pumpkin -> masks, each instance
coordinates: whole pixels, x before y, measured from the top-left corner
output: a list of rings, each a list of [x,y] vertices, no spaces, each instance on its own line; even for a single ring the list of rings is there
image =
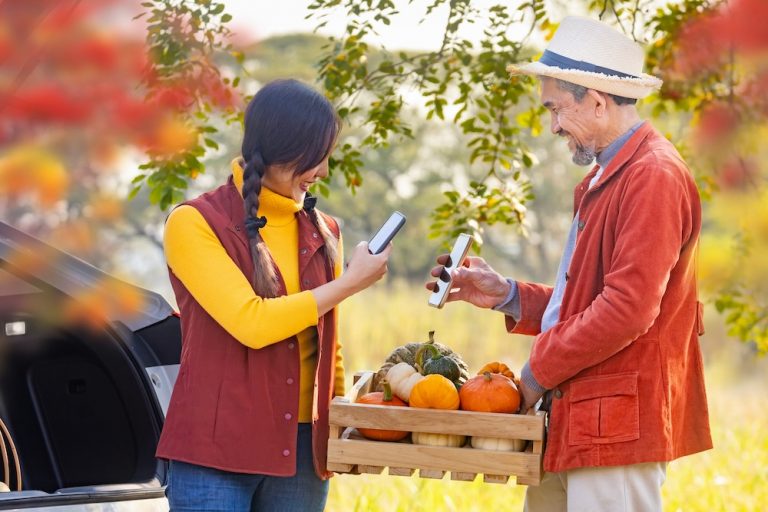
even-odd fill
[[[490,362],[483,366],[477,373],[477,375],[481,375],[485,373],[485,372],[496,373],[503,375],[513,380],[517,384],[518,384],[517,380],[513,371],[505,364],[501,362],[493,361],[495,362]]]
[[[420,342],[412,342],[398,347],[391,352],[381,367],[374,376],[372,384],[372,388],[377,391],[381,391],[381,380],[386,377],[389,370],[397,364],[404,362],[413,367],[417,366],[416,354],[424,343]],[[429,331],[429,343],[435,346],[441,354],[454,360],[458,366],[460,371],[460,375],[456,385],[460,385],[470,377],[468,366],[459,355],[455,353],[448,347],[438,342],[434,341],[434,331]]]
[[[397,397],[393,396],[391,386],[386,379],[382,383],[384,391],[380,392],[374,392],[368,393],[358,398],[357,403],[387,406],[406,406],[408,405]],[[358,428],[359,433],[368,439],[384,441],[397,441],[403,439],[408,435],[408,431],[399,431],[378,429]]]
[[[438,374],[426,375],[412,387],[408,401],[412,407],[425,408],[454,410],[459,408],[460,402],[459,393],[453,383],[444,376]]]
[[[469,379],[461,388],[459,392],[462,409],[471,411],[503,413],[514,413],[518,411],[520,404],[520,394],[516,385],[511,379],[503,375],[486,371],[482,374]]]
[[[413,443],[415,444],[435,446],[450,447],[460,447],[464,445],[466,438],[464,435],[444,434],[417,432],[412,432],[411,437]]]
[[[417,363],[422,369],[421,373],[424,375],[438,374],[443,376],[455,383],[461,376],[460,369],[456,361],[440,353],[434,344],[424,343],[416,354]],[[423,357],[427,355],[426,359]]]
[[[514,439],[507,439],[473,436],[470,440],[471,446],[474,448],[495,451],[512,451],[519,452],[524,451],[526,444],[526,440]]]
[[[391,367],[387,373],[385,380],[390,384],[395,395],[408,403],[412,388],[420,381],[425,378],[417,370],[407,363],[403,362]]]

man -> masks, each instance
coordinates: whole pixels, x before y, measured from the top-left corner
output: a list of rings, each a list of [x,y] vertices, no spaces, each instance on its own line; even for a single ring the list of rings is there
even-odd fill
[[[640,46],[604,23],[570,16],[563,21],[540,60],[509,70],[539,77],[541,101],[551,114],[551,132],[566,138],[576,165],[594,165],[574,191],[574,219],[553,287],[505,279],[480,258],[473,257],[454,273],[454,289],[449,298],[505,312],[508,331],[536,335],[530,356],[520,375],[523,412],[540,400],[549,411],[549,428],[544,460],[545,476],[540,486],[527,488],[526,511],[659,511],[667,461],[711,448],[701,355],[697,337],[701,332],[701,305],[697,299],[695,262],[701,222],[700,202],[695,183],[678,152],[658,131],[639,117],[634,103],[662,84],[659,79],[643,74],[643,52]],[[434,268],[431,275],[440,276],[441,267]]]

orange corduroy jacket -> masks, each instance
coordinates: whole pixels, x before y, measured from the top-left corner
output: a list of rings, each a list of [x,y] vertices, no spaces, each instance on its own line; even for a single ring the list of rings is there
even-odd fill
[[[674,146],[647,122],[638,129],[615,156],[591,190],[587,187],[597,168],[593,169],[574,190],[574,211],[579,217],[577,240],[569,270],[558,323],[545,333],[540,333],[541,320],[553,288],[533,283],[518,282],[522,314],[518,323],[506,316],[508,331],[536,335],[529,363],[536,380],[552,393],[544,470],[555,472],[578,468],[666,461],[712,448],[699,338],[703,328],[696,283],[696,254],[701,222],[700,200],[693,178]]]

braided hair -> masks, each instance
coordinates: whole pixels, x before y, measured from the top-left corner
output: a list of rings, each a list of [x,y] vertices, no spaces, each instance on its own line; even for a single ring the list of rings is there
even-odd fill
[[[247,106],[244,118],[245,130],[241,153],[244,160],[243,186],[242,191],[245,210],[245,224],[254,265],[253,285],[257,294],[265,298],[276,297],[278,290],[277,275],[267,248],[259,231],[269,221],[264,217],[258,217],[259,199],[264,175],[269,172],[289,172],[280,170],[285,167],[292,168],[295,177],[315,167],[328,157],[336,140],[340,127],[339,119],[330,102],[322,95],[310,87],[296,80],[275,80],[261,88]],[[338,241],[322,217],[314,209],[315,198],[307,194],[304,208],[324,239],[327,256],[332,264],[336,262]]]

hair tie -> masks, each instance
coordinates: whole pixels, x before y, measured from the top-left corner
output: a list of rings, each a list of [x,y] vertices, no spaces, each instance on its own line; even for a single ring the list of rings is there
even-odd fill
[[[250,217],[245,221],[245,225],[249,238],[253,238],[257,236],[260,229],[266,226],[267,220],[265,216],[260,217]]]
[[[315,207],[317,202],[317,198],[308,193],[305,196],[303,203],[303,209],[308,212],[311,212]]]

